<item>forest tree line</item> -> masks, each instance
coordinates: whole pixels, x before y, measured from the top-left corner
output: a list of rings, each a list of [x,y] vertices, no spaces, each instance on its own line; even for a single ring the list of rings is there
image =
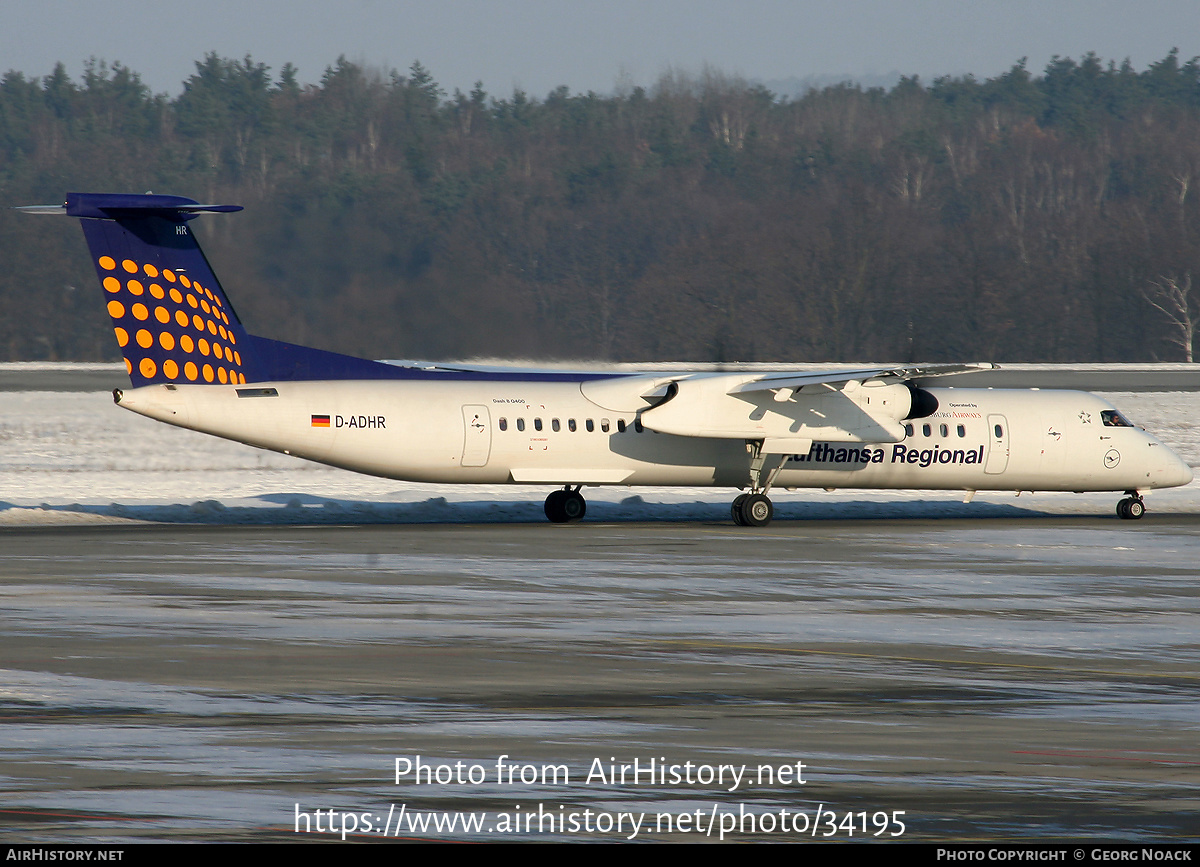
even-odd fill
[[[376,358],[476,358],[821,362],[842,360],[1183,361],[1200,308],[1191,280],[1200,258],[1200,87],[1200,63],[1171,53],[1143,71],[1095,57],[1056,58],[1038,75],[1019,63],[997,78],[903,79],[890,90],[835,85],[788,100],[720,71],[666,72],[651,88],[620,87],[611,96],[556,89],[544,97],[444,91],[419,62],[402,74],[338,60],[315,85],[301,85],[290,63],[276,74],[259,62],[207,55],[176,98],[153,94],[128,66],[91,61],[77,81],[60,65],[41,79],[10,70],[0,82],[0,205],[60,203],[66,191],[167,193],[247,206],[240,214],[203,216],[192,224],[242,319],[253,333]],[[0,222],[0,359],[119,359],[83,239],[74,221],[5,212]]]

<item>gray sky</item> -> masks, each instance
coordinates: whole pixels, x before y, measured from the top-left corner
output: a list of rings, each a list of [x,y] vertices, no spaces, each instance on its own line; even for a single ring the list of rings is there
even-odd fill
[[[469,90],[478,79],[492,95],[507,96],[518,86],[539,98],[563,83],[573,91],[611,92],[620,73],[648,86],[670,65],[697,72],[706,62],[728,73],[765,80],[833,75],[857,78],[899,72],[923,77],[970,72],[981,78],[995,76],[1026,55],[1032,71],[1040,71],[1054,54],[1078,58],[1090,49],[1105,59],[1131,59],[1139,70],[1177,46],[1185,59],[1200,54],[1200,0],[804,0],[438,0],[186,0],[1,0],[0,5],[0,70],[16,69],[30,76],[46,76],[60,59],[77,79],[87,57],[121,62],[135,70],[154,91],[175,95],[206,51],[265,63],[276,73],[287,60],[299,67],[301,82],[315,82],[340,54],[366,65],[404,70],[419,59],[443,88]]]

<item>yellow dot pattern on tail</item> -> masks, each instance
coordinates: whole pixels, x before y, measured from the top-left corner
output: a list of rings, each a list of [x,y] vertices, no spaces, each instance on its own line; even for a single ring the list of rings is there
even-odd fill
[[[109,298],[108,311],[113,320],[118,343],[124,352],[127,371],[137,370],[148,379],[160,372],[170,381],[231,384],[246,384],[241,357],[228,315],[217,293],[181,274],[127,258],[119,262],[106,254],[96,260],[104,275],[102,284]],[[147,351],[157,346],[156,361]]]

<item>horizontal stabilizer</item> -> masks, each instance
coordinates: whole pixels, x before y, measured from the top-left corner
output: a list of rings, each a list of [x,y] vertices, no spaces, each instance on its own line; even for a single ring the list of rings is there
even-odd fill
[[[179,219],[187,219],[192,215],[204,212],[227,213],[244,210],[242,205],[205,205],[186,197],[148,194],[68,193],[64,205],[39,205],[15,208],[23,213],[61,215],[88,218],[110,219],[132,216],[160,216]]]

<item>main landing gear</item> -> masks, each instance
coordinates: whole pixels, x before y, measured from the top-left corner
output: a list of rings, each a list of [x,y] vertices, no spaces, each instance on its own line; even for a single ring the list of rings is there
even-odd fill
[[[776,477],[788,459],[786,455],[778,455],[778,464],[764,474],[764,467],[767,456],[763,451],[763,441],[747,441],[747,448],[751,455],[750,470],[750,492],[742,494],[735,498],[731,507],[731,516],[736,525],[751,527],[762,527],[768,525],[773,517],[773,505],[767,494]]]
[[[1128,497],[1119,501],[1116,507],[1116,513],[1121,519],[1130,520],[1136,520],[1142,518],[1145,512],[1145,506],[1141,495],[1136,491],[1127,491]]]
[[[760,527],[769,524],[773,516],[773,506],[771,500],[763,493],[740,494],[733,502],[731,509],[731,515],[734,522],[740,526]]]
[[[583,519],[586,513],[586,502],[580,492],[581,485],[573,488],[568,484],[564,489],[554,491],[546,498],[544,508],[547,518],[554,523],[566,523],[577,522]]]

